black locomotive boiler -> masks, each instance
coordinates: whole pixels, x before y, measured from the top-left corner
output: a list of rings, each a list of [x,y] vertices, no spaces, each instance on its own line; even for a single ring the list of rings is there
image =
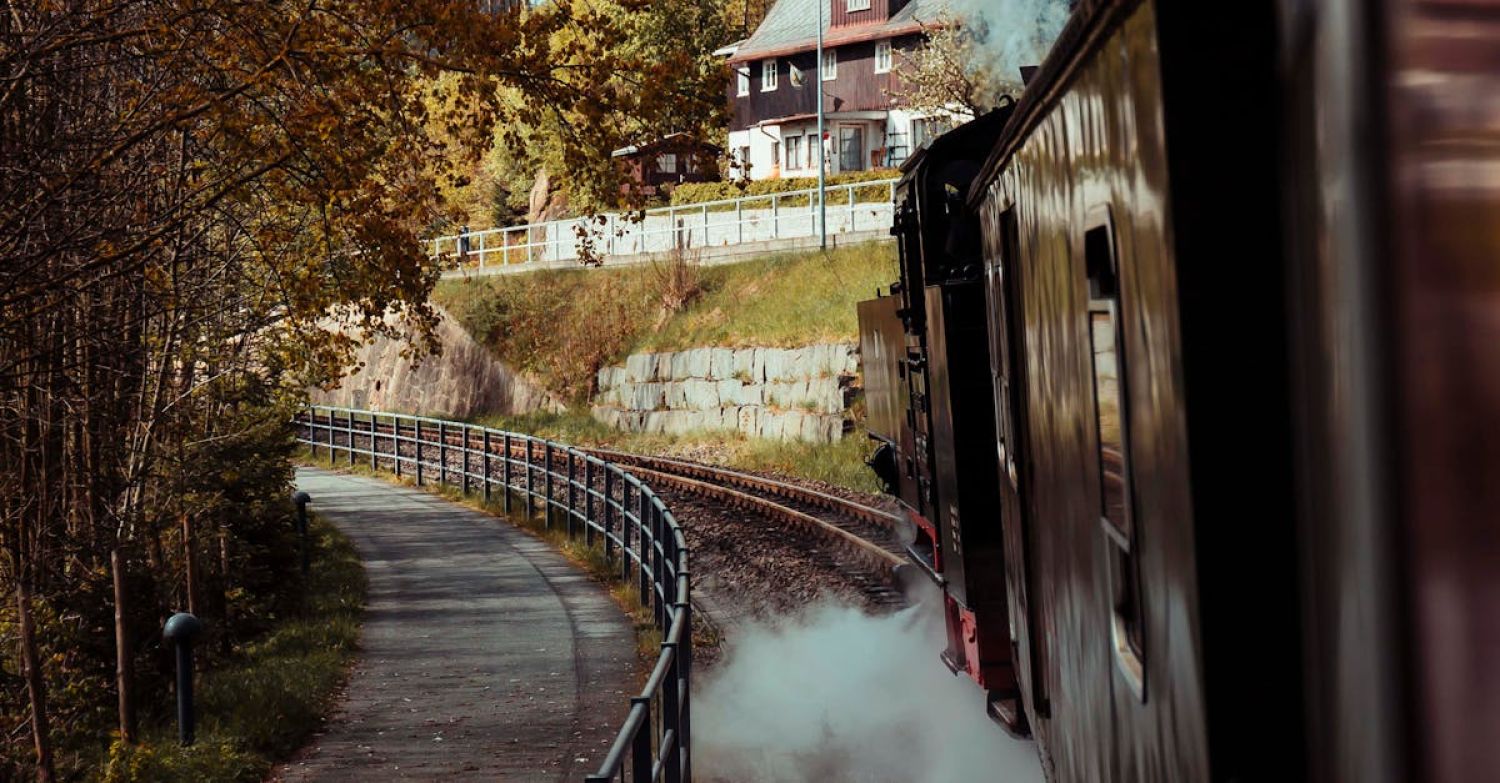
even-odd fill
[[[859,306],[869,432],[882,443],[872,463],[901,501],[917,533],[909,554],[943,589],[949,640],[941,658],[987,691],[992,717],[1034,742],[1052,781],[1500,781],[1500,628],[1500,344],[1500,3],[1477,0],[1292,0],[1221,3],[1084,0],[1018,101],[940,137],[904,165],[894,223],[902,271],[890,294]]]

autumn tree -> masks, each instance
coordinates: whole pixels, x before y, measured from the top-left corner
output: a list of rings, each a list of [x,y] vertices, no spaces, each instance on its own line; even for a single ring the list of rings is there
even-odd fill
[[[963,119],[972,119],[996,107],[1006,94],[1020,94],[1019,78],[1009,79],[999,74],[990,57],[982,51],[983,45],[976,30],[950,14],[945,13],[922,25],[926,39],[922,44],[897,56],[894,96],[916,111],[935,114],[951,113]]]
[[[453,213],[441,196],[492,143],[492,131],[554,117],[561,123],[556,156],[595,188],[610,187],[598,163],[631,130],[679,114],[675,74],[623,46],[644,0],[556,0],[531,10],[520,4],[401,0],[246,3],[235,0],[31,0],[9,3],[0,18],[0,590],[0,647],[14,666],[0,666],[0,710],[28,736],[24,751],[12,731],[0,757],[0,778],[58,779],[57,735],[103,736],[97,721],[109,703],[121,741],[132,741],[141,682],[162,676],[150,662],[163,614],[192,604],[228,636],[251,633],[295,577],[283,538],[292,443],[287,423],[307,385],[330,382],[343,371],[359,333],[429,332],[434,316],[425,299],[440,272],[423,252],[420,236]],[[427,99],[436,82],[448,91],[444,101]]]

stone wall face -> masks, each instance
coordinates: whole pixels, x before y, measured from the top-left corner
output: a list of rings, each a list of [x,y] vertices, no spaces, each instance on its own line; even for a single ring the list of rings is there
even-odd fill
[[[464,419],[481,414],[522,414],[540,410],[559,412],[565,408],[548,393],[495,358],[446,313],[441,311],[437,330],[440,352],[417,363],[402,353],[410,347],[405,342],[382,337],[368,341],[357,350],[356,359],[363,367],[348,377],[333,391],[312,390],[312,402],[355,408]]]
[[[602,368],[598,374],[598,390],[592,410],[595,419],[627,431],[676,434],[698,431],[738,431],[750,437],[832,443],[843,436],[846,409],[859,363],[855,345],[832,343],[789,349],[767,348],[700,348],[675,352],[631,354],[623,365]]]

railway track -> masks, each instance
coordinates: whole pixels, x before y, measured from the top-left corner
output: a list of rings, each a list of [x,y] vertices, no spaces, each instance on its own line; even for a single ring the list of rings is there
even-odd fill
[[[706,506],[737,512],[731,516],[741,525],[754,525],[758,521],[785,528],[790,536],[804,536],[820,542],[822,546],[802,548],[801,556],[815,568],[840,572],[840,577],[856,586],[874,608],[898,608],[906,602],[899,589],[898,570],[907,564],[902,536],[905,523],[895,515],[854,500],[749,473],[684,460],[603,449],[581,449],[601,458],[625,467],[664,495],[680,494],[694,498]],[[524,481],[526,457],[531,457],[534,472],[545,462],[545,454],[532,443],[530,456],[525,443],[512,443],[509,455],[513,475]],[[483,434],[472,429],[449,427],[441,437],[451,447],[483,448]],[[412,427],[402,426],[397,434],[388,423],[376,423],[373,428],[380,437],[413,436]],[[423,430],[424,455],[436,456],[439,432]],[[354,437],[369,437],[372,422],[353,421]],[[504,453],[505,444],[492,439],[488,448],[497,457]],[[403,453],[409,454],[415,443],[402,439]],[[492,475],[499,474],[501,459],[490,466]],[[690,536],[692,512],[678,512],[689,522]],[[553,453],[554,466],[567,457]]]

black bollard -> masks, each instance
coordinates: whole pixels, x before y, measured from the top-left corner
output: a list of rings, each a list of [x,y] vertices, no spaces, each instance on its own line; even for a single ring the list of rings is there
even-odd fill
[[[165,639],[174,643],[176,648],[176,676],[177,706],[180,742],[184,747],[194,743],[193,669],[192,640],[203,631],[203,624],[195,615],[180,611],[171,616],[164,625],[163,634]]]
[[[296,491],[292,498],[297,510],[297,525],[298,531],[302,574],[307,575],[310,569],[308,538],[308,517],[307,506],[311,501],[311,497],[306,491]]]

